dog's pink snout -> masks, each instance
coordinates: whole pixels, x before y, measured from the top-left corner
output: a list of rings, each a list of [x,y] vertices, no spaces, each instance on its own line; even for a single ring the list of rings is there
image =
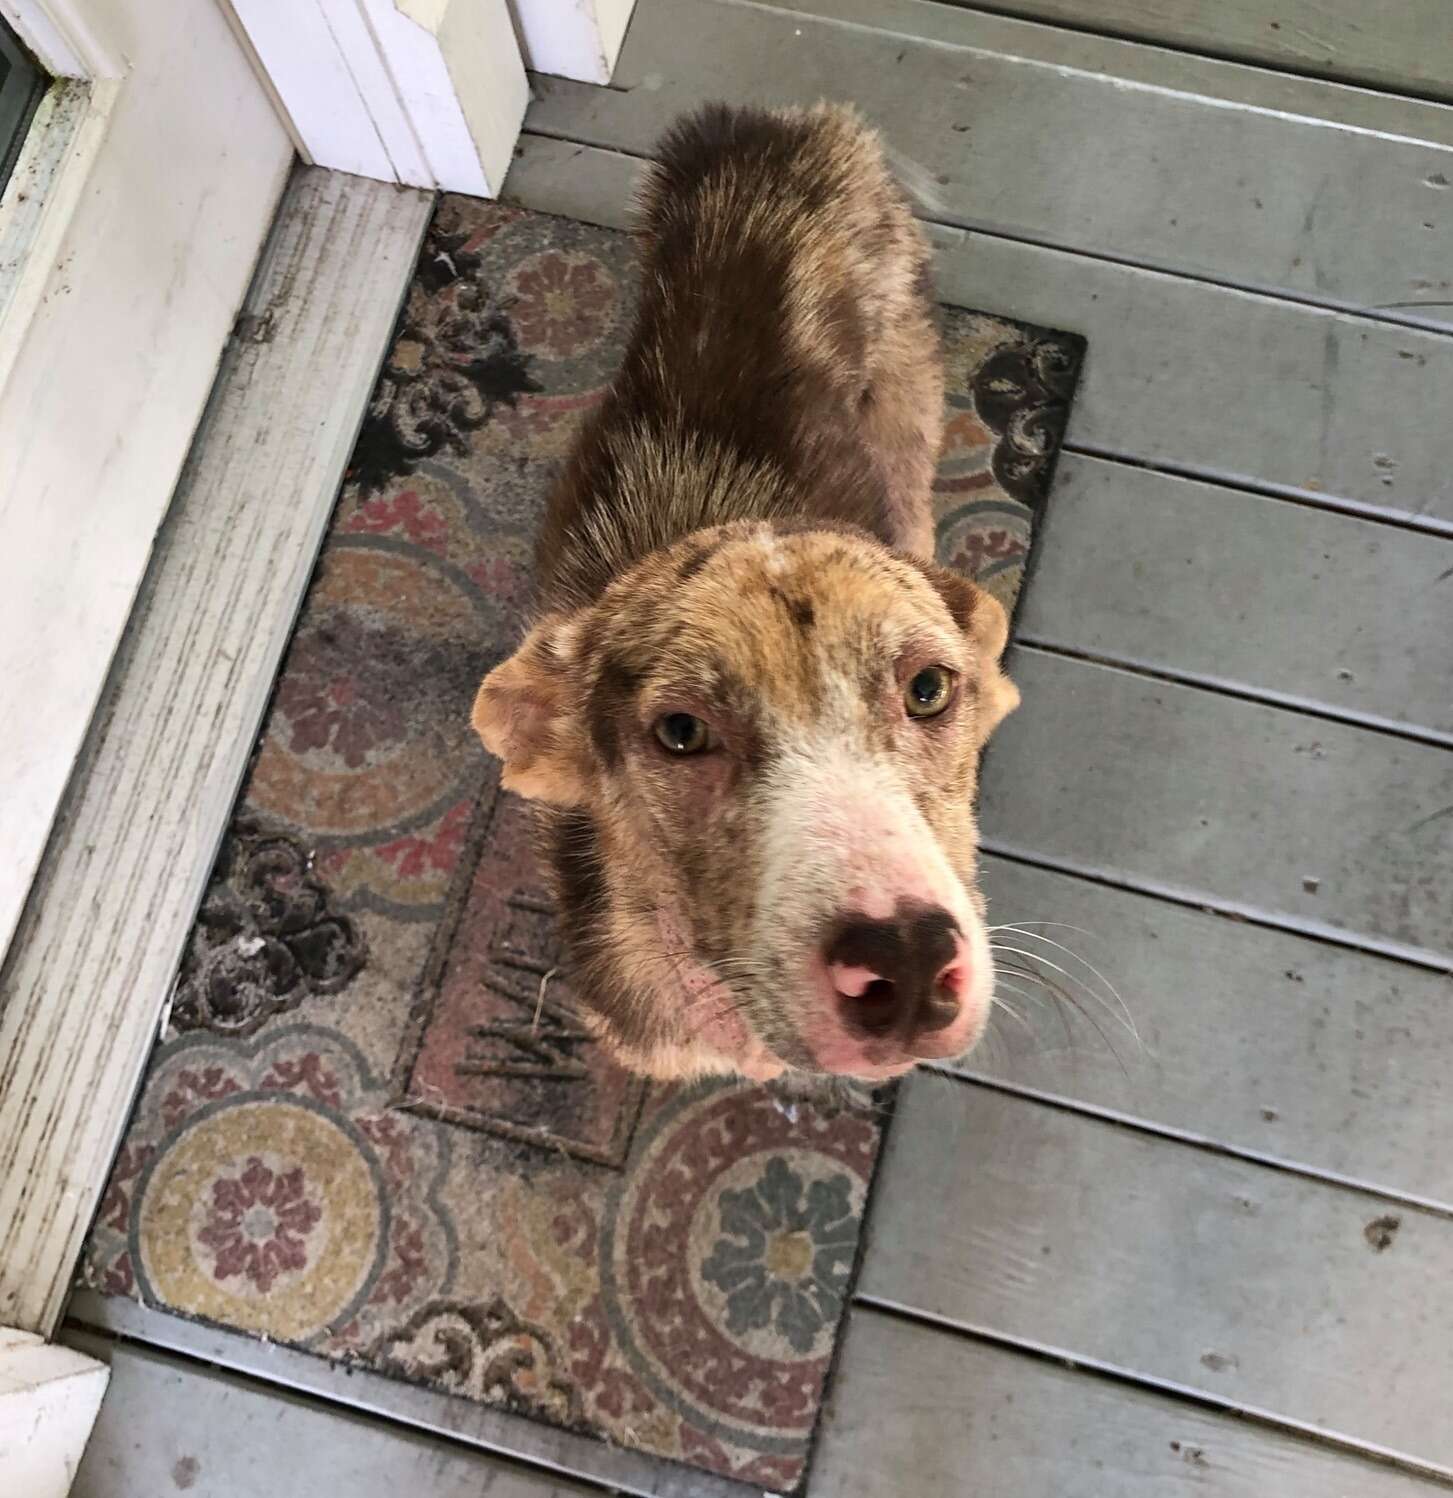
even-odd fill
[[[936,907],[902,911],[895,919],[875,920],[856,915],[840,923],[825,945],[824,956],[845,1026],[866,1038],[896,1035],[906,1044],[923,1035],[948,1028],[958,1019],[970,976],[965,943],[953,918],[944,910]]]

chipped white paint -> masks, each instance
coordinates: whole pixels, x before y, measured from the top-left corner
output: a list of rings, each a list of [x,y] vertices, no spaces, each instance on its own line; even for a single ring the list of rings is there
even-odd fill
[[[69,1348],[49,1345],[31,1334],[0,1328],[0,1490],[19,1498],[68,1498],[110,1376],[105,1365]]]
[[[0,984],[0,1319],[42,1333],[53,1327],[148,1052],[185,937],[227,817],[428,216],[427,195],[310,168],[296,177],[247,305],[253,326],[266,325],[267,340],[234,342],[159,545]]]
[[[503,179],[529,94],[506,0],[300,0],[283,7],[270,0],[227,0],[251,43],[308,159],[319,165],[407,185],[495,196]]]
[[[528,66],[534,71],[597,84],[609,83],[637,0],[514,0],[514,9]]]

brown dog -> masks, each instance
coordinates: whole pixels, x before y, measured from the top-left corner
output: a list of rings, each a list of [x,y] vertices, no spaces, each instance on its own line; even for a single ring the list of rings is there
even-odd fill
[[[760,112],[715,106],[681,122],[666,136],[638,207],[644,269],[641,307],[621,372],[582,434],[552,499],[537,555],[541,615],[518,652],[484,679],[472,719],[486,746],[504,760],[503,785],[541,803],[541,832],[589,1021],[626,1067],[662,1078],[731,1071],[762,1079],[788,1070],[881,1079],[970,1048],[986,1022],[993,977],[976,874],[975,794],[980,747],[1019,696],[998,666],[1008,622],[995,599],[931,562],[930,486],[941,433],[944,376],[928,277],[929,251],[870,131],[842,107]]]

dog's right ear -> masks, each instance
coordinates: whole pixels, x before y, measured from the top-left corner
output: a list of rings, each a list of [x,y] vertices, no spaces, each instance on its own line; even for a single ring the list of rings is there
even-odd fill
[[[578,671],[571,655],[567,616],[551,614],[534,627],[516,653],[486,676],[475,698],[470,722],[488,750],[503,760],[502,786],[518,794],[562,806],[578,805],[585,795],[589,763],[586,741],[578,708]]]

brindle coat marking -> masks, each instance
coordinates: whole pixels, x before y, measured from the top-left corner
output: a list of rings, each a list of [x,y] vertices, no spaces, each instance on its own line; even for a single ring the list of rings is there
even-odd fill
[[[839,916],[868,901],[908,900],[931,888],[975,949],[978,1007],[988,1007],[973,805],[980,746],[1018,696],[997,666],[1008,624],[994,599],[931,563],[930,487],[941,434],[944,380],[924,242],[871,134],[851,111],[831,106],[768,113],[715,106],[678,124],[665,138],[638,205],[644,288],[634,333],[613,389],[583,431],[552,499],[537,554],[541,616],[516,655],[484,680],[473,717],[484,743],[504,759],[504,785],[541,803],[542,853],[553,874],[583,996],[599,1032],[625,1064],[660,1077],[729,1070],[762,1077],[790,1068],[890,1075],[915,1059],[861,1041],[849,1060],[810,975]],[[956,695],[942,716],[916,721],[903,712],[904,685],[929,664],[954,672]],[[652,722],[678,712],[701,718],[715,735],[709,752],[675,759],[654,740]],[[942,1032],[958,1050],[976,1039],[983,1015]]]

